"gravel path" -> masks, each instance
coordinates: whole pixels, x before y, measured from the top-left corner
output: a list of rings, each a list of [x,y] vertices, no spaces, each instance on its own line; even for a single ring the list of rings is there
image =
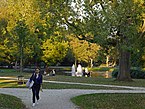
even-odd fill
[[[55,89],[43,89],[43,92],[40,93],[40,97],[41,97],[39,104],[34,107],[30,106],[33,104],[31,102],[32,94],[31,90],[24,88],[0,88],[0,93],[6,94],[13,95],[17,97],[22,99],[27,108],[32,109],[79,109],[79,107],[75,106],[70,100],[72,97],[84,94],[97,93],[145,93],[145,90],[89,90],[73,89],[59,89],[61,90]]]

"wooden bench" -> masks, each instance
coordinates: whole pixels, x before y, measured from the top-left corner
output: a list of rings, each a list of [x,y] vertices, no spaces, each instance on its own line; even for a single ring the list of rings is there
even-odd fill
[[[18,75],[18,84],[24,84],[24,76],[20,75],[19,77]]]

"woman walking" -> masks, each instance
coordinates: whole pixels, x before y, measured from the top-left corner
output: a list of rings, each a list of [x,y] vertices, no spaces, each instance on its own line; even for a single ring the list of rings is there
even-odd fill
[[[33,80],[34,83],[32,87],[32,91],[33,95],[32,99],[33,103],[32,106],[35,106],[35,103],[37,103],[37,105],[40,98],[39,95],[40,90],[42,87],[42,80],[43,78],[41,74],[40,75],[40,70],[37,68],[30,78],[30,82],[32,82]],[[36,100],[37,100],[37,101],[36,102]]]

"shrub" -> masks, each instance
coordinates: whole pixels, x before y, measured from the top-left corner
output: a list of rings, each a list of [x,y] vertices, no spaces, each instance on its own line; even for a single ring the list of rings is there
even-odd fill
[[[145,79],[145,71],[138,69],[131,69],[130,73],[131,77],[131,78],[136,79]],[[115,78],[117,77],[118,73],[119,70],[114,70],[112,73],[112,77]]]
[[[119,71],[115,69],[114,71],[113,69],[112,76],[113,78],[117,78],[118,72]]]

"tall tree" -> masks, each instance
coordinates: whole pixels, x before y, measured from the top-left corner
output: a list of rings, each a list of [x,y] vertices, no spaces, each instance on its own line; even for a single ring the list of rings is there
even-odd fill
[[[131,68],[130,61],[130,57],[132,52],[136,50],[136,45],[141,44],[142,40],[144,37],[142,32],[141,31],[144,10],[143,5],[144,5],[144,1],[140,0],[118,0],[120,1],[114,0],[111,1],[107,0],[97,0],[99,1],[92,0],[90,4],[85,6],[90,10],[88,11],[90,18],[88,18],[90,22],[89,24],[92,28],[92,32],[95,36],[95,39],[102,45],[107,44],[107,45],[110,44],[117,47],[120,55],[119,62],[119,73],[117,79],[118,80],[131,80],[130,73],[130,66]],[[107,41],[111,39],[112,40],[111,43]]]
[[[59,32],[55,32],[54,36],[52,36],[48,39],[45,40],[42,45],[41,49],[43,50],[43,54],[42,59],[47,65],[54,65],[61,62],[64,58],[66,55],[68,51],[68,43],[64,38]]]
[[[73,35],[69,35],[68,37],[70,46],[71,49],[76,61],[75,63],[77,62],[81,63],[79,62],[83,62],[87,63],[87,65],[91,67],[92,63],[93,60],[97,58],[98,54],[98,49],[99,51],[100,46],[94,43],[91,43],[85,40],[80,40],[74,36]]]
[[[19,46],[20,56],[20,72],[24,71],[23,70],[23,63],[24,49],[26,43],[26,39],[29,34],[29,30],[27,25],[26,25],[24,20],[22,20],[18,22],[16,27],[15,28],[16,35],[18,36],[18,42],[17,42]]]
[[[144,1],[142,0],[90,0],[86,1],[80,0],[75,0],[73,3],[72,13],[71,20],[65,19],[69,27],[69,29],[73,30],[77,34],[81,35],[83,37],[77,37],[80,39],[87,39],[86,34],[88,33],[93,34],[88,36],[95,36],[90,38],[89,41],[93,41],[100,44],[101,46],[108,45],[112,46],[117,48],[119,53],[119,73],[117,79],[122,81],[127,80],[131,81],[130,72],[130,66],[131,68],[130,59],[131,53],[138,50],[137,44],[138,45],[143,44],[140,42],[143,42],[144,38],[144,33],[143,29],[144,25],[142,22],[143,22],[144,18],[143,18],[145,10],[144,5]]]
[[[6,35],[8,35],[7,28],[7,21],[4,19],[0,19],[0,52],[1,50],[0,55],[0,60],[1,62],[5,62],[10,64],[11,57],[10,59],[11,56],[10,53],[11,55],[10,51],[11,51],[8,46],[9,41],[7,36],[6,38]]]
[[[11,59],[12,63],[14,61],[19,61],[18,59],[19,49],[19,45],[17,45],[18,39],[19,39],[13,31],[16,26],[18,26],[17,24],[20,20],[24,20],[26,25],[27,25],[30,32],[26,39],[25,40],[25,47],[23,48],[25,52],[24,53],[28,55],[24,55],[23,59],[24,58],[26,58],[26,56],[29,56],[29,59],[31,59],[35,56],[34,49],[33,49],[36,44],[35,43],[38,43],[37,37],[37,35],[35,35],[36,28],[35,25],[36,24],[43,21],[40,18],[39,8],[38,8],[36,0],[23,0],[19,1],[11,0],[2,0],[0,4],[1,4],[0,6],[1,14],[0,19],[5,19],[5,20],[7,23],[6,32],[10,35],[5,35],[5,37],[8,41],[7,46],[11,52]]]

